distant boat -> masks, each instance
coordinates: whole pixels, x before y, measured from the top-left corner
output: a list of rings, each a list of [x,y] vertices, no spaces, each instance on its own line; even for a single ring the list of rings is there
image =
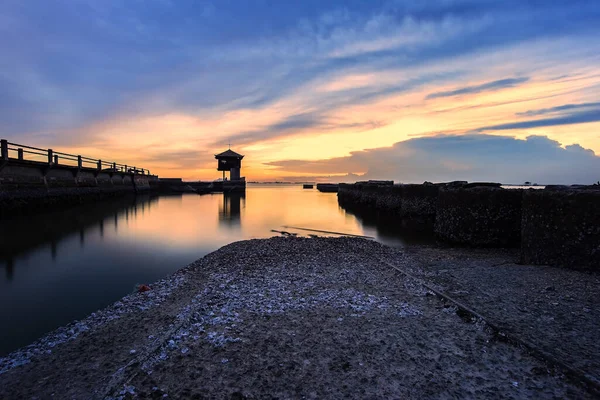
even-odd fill
[[[313,186],[315,185],[309,184],[303,184],[303,189],[313,189]]]

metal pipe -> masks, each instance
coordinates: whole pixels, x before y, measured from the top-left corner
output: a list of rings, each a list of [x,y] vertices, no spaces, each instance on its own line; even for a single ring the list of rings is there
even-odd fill
[[[301,230],[306,231],[316,232],[323,233],[333,234],[345,236],[356,237],[371,239],[375,239],[373,237],[369,236],[360,235],[344,233],[340,232],[329,231],[313,229],[297,227],[289,226],[283,226],[284,228]]]

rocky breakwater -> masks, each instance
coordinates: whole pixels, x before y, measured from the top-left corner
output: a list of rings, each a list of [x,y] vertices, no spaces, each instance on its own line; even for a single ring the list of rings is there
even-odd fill
[[[361,217],[373,215],[383,216],[389,224],[397,216],[399,221],[412,220],[426,229],[430,226],[426,222],[433,221],[433,229],[437,237],[444,242],[477,247],[521,247],[521,263],[528,264],[564,266],[574,268],[598,268],[600,264],[600,185],[584,186],[549,186],[544,189],[503,189],[499,183],[470,183],[459,181],[450,183],[413,185],[385,185],[375,182],[364,182],[353,184],[340,184],[338,195],[340,205]]]
[[[440,188],[437,200],[435,220],[435,233],[441,239],[447,242],[474,246],[511,247],[519,245],[521,234],[521,219],[522,189],[502,189],[498,183],[472,183],[461,185],[445,185]]]
[[[418,185],[414,184],[404,184],[394,185],[393,182],[369,181],[352,184],[340,184],[338,194],[338,201],[344,208],[361,213],[378,213],[386,217],[397,218],[401,220],[422,223],[431,229],[435,216],[439,185],[429,184]]]
[[[497,247],[518,246],[520,241],[521,217],[521,202],[522,190],[514,189],[509,190],[501,188],[499,183],[470,183],[462,181],[434,184],[427,182],[423,184],[381,184],[378,180],[353,184],[341,184],[338,194],[339,203],[345,208],[358,214],[376,214],[387,219],[397,219],[398,223],[422,230],[431,230],[437,237],[446,242],[474,246],[493,246]]]
[[[524,192],[523,199],[521,253],[521,263],[557,265],[578,268],[592,268],[596,270],[600,268],[600,185],[583,187],[549,186],[543,190],[529,190]]]

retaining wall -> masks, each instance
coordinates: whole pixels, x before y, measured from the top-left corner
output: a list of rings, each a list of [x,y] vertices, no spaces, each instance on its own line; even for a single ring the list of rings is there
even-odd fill
[[[99,171],[89,168],[80,169],[76,167],[54,165],[50,167],[41,163],[11,160],[7,163],[0,165],[0,217],[5,217],[57,208],[66,208],[76,204],[116,197],[124,194],[150,191],[158,180],[157,176],[108,171]]]
[[[388,214],[406,218],[429,218],[433,219],[435,215],[435,209],[439,186],[431,184],[427,185],[386,185],[380,186],[376,184],[364,183],[359,183],[355,184],[339,184],[338,199],[341,205],[356,209],[373,209],[384,212]]]
[[[435,224],[435,232],[438,237],[447,242],[477,246],[508,247],[518,246],[520,242],[521,230],[521,216],[522,190],[516,189],[505,189],[498,187],[477,187],[455,187],[441,188],[437,201]]]
[[[558,190],[550,188],[545,190],[525,191],[523,198],[522,228],[521,247],[521,262],[529,264],[545,264],[600,269],[600,189],[596,190],[592,189]]]
[[[549,187],[545,189],[502,189],[498,183],[480,183],[452,182],[445,184],[437,184],[380,186],[374,183],[340,184],[338,198],[341,206],[363,216],[367,213],[397,217],[402,220],[418,220],[420,225],[429,220],[434,220],[433,228],[436,235],[442,241],[470,246],[521,247],[521,262],[529,264],[544,264],[583,268],[600,268],[600,186]]]

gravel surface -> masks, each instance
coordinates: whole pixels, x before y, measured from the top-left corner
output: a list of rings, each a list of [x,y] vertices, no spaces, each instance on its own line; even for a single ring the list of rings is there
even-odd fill
[[[466,321],[457,316],[456,309],[424,289],[419,280],[407,277],[389,266],[416,272],[420,255],[409,255],[374,242],[355,238],[276,238],[233,243],[203,258],[155,285],[148,292],[130,295],[114,305],[70,327],[86,326],[70,334],[61,329],[31,346],[0,360],[0,398],[106,398],[110,399],[157,398],[594,398],[590,392],[570,381],[518,347],[499,341],[481,321]]]

